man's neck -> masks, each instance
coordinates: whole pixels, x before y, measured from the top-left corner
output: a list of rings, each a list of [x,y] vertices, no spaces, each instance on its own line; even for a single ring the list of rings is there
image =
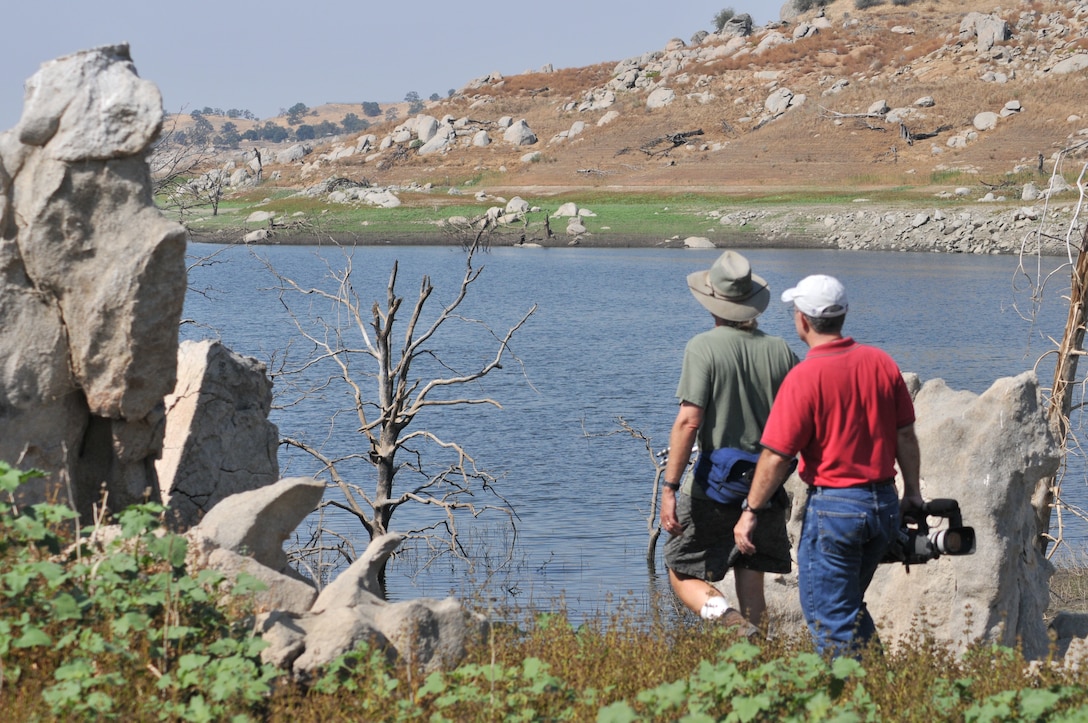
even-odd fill
[[[841,333],[827,334],[819,334],[815,332],[810,332],[804,339],[804,343],[811,349],[826,344],[841,340],[845,337]]]

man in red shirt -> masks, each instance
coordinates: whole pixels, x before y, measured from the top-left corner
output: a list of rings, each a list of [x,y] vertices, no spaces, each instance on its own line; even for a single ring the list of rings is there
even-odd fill
[[[761,437],[762,451],[743,513],[734,529],[735,542],[743,554],[754,553],[753,532],[774,491],[785,481],[793,458],[800,454],[799,476],[809,485],[807,506],[797,553],[801,606],[819,652],[854,655],[875,636],[875,625],[864,604],[864,594],[900,523],[900,511],[922,505],[919,483],[920,451],[913,425],[915,419],[912,401],[897,364],[884,352],[841,335],[848,305],[844,286],[831,276],[811,275],[781,295],[782,301],[792,302],[795,328],[810,353],[785,377]],[[895,485],[896,462],[905,484],[901,503]]]

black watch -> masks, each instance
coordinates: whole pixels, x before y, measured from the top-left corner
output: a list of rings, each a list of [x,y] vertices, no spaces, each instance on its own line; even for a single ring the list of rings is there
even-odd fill
[[[742,511],[750,511],[758,516],[761,513],[769,511],[771,509],[769,507],[757,508],[750,507],[747,497],[742,500],[741,507]]]
[[[663,486],[668,489],[675,491],[678,491],[682,485],[679,483],[672,483],[665,481],[667,482],[663,482]]]

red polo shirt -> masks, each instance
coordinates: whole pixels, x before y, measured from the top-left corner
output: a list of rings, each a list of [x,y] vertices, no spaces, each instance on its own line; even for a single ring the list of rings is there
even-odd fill
[[[788,373],[775,399],[761,439],[761,445],[788,457],[801,454],[799,474],[806,483],[830,487],[847,487],[894,477],[898,429],[916,421],[913,404],[899,368],[890,356],[877,348],[859,344],[849,337],[812,347],[804,360]]]

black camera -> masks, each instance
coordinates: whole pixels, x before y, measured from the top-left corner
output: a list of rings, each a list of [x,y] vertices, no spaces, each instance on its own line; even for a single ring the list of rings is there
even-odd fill
[[[944,555],[962,555],[973,554],[975,550],[975,533],[973,528],[963,526],[958,501],[951,499],[935,499],[924,504],[920,510],[913,510],[904,514],[900,529],[891,544],[882,562],[887,563],[899,562],[905,565],[922,564]],[[926,517],[939,517],[947,520],[947,526],[937,529],[930,529]]]

